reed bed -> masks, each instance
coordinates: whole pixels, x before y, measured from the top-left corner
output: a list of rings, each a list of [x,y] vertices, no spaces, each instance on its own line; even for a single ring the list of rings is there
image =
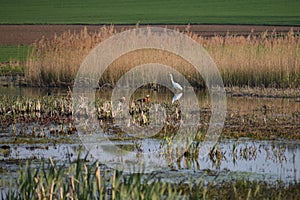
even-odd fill
[[[53,40],[48,40],[44,38],[33,44],[33,51],[29,55],[27,60],[26,67],[25,76],[31,83],[39,85],[60,86],[68,85],[73,82],[76,75],[78,69],[81,63],[85,57],[90,51],[94,47],[101,42],[116,33],[113,26],[109,27],[103,26],[99,31],[92,34],[88,33],[87,28],[85,28],[78,34],[72,33],[69,31],[64,33],[60,35],[55,35]]]
[[[224,80],[225,86],[237,86],[291,88],[300,87],[300,36],[291,29],[289,33],[284,35],[274,32],[265,32],[260,35],[250,34],[246,36],[233,35],[229,33],[225,36],[204,37],[195,33],[189,31],[187,26],[186,34],[203,46],[208,52],[218,67]],[[28,57],[25,70],[25,75],[28,82],[33,85],[59,86],[72,85],[78,69],[83,60],[94,47],[117,32],[114,26],[99,27],[99,31],[91,33],[85,28],[78,34],[69,31],[59,35],[55,35],[54,40],[48,40],[43,38],[35,43],[32,51]],[[145,50],[134,51],[120,57],[111,64],[99,81],[100,86],[107,84],[114,85],[119,78],[126,72],[135,66],[153,61],[171,66],[183,74],[190,82],[194,87],[201,88],[206,87],[201,77],[189,63],[180,57],[170,53],[158,50],[147,49]]]
[[[227,34],[225,37],[216,36],[207,40],[203,37],[191,36],[197,41],[204,46],[219,67],[226,86],[235,86],[276,87],[284,87],[282,88],[296,87],[300,87],[300,59],[299,55],[300,51],[300,40],[299,33],[294,33],[292,29],[287,35],[280,35],[274,31],[270,33],[265,32],[258,36],[253,34],[246,36],[239,36]]]

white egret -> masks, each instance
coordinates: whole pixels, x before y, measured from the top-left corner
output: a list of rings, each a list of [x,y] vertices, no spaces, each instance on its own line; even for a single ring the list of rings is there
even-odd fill
[[[172,74],[170,74],[172,85],[173,86],[175,90],[179,90],[182,91],[183,89],[181,85],[179,83],[175,82],[174,82]]]

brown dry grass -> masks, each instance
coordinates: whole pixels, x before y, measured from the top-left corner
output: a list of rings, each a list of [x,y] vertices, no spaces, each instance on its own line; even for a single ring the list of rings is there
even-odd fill
[[[226,86],[277,87],[300,87],[300,37],[291,30],[287,35],[279,35],[275,32],[270,33],[266,32],[258,36],[254,34],[246,36],[236,36],[229,33],[225,36],[204,37],[191,32],[187,30],[186,34],[203,46],[211,56],[219,68]],[[89,33],[85,27],[79,34],[65,32],[59,36],[55,36],[53,40],[42,39],[34,44],[34,48],[27,61],[25,74],[27,79],[33,84],[38,85],[48,85],[53,86],[72,85],[78,69],[85,56],[98,44],[116,33],[114,26],[104,26],[94,33]],[[100,84],[108,83],[114,85],[121,75],[133,67],[145,63],[156,62],[171,66],[186,76],[186,77],[194,87],[205,87],[201,77],[189,63],[181,58],[173,54],[159,50],[148,49],[144,50],[134,51],[120,57],[111,64],[100,80]]]

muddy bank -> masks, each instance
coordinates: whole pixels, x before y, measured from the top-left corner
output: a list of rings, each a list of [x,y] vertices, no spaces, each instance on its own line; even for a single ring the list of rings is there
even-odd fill
[[[15,45],[30,44],[42,38],[51,39],[54,37],[54,34],[60,34],[66,31],[75,32],[79,32],[86,26],[90,32],[94,32],[104,25],[0,25],[0,45]],[[263,32],[268,31],[272,32],[274,30],[279,33],[287,33],[292,27],[295,32],[300,32],[300,27],[282,26],[268,26],[246,25],[190,25],[189,30],[204,36],[225,35],[229,32],[229,33],[239,35],[260,34]],[[172,29],[176,28],[181,31],[185,31],[188,25],[153,25],[151,26],[164,27]],[[136,28],[136,25],[115,25],[115,28],[119,31],[132,28]],[[138,27],[145,27],[145,25],[141,25]]]
[[[27,85],[27,83],[24,77],[25,76],[19,75],[15,75],[11,76],[0,76],[0,87],[3,86],[1,87],[16,86],[23,86]]]

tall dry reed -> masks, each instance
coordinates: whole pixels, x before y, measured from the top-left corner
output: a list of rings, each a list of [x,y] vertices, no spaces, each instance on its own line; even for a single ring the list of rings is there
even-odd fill
[[[224,36],[205,37],[188,31],[185,33],[203,46],[211,56],[217,65],[221,73],[226,86],[275,87],[300,87],[300,36],[291,30],[288,34],[280,35],[274,31],[270,33],[265,32],[260,35],[249,34],[248,36],[240,36],[228,34]],[[28,59],[25,73],[27,80],[36,85],[46,85],[55,86],[72,85],[78,69],[85,56],[98,44],[118,32],[113,26],[103,26],[97,32],[89,33],[86,27],[79,34],[68,32],[63,33],[52,40],[42,39],[34,44],[34,48]],[[196,87],[205,87],[201,77],[189,63],[180,57],[170,53],[159,50],[147,49],[143,50],[134,51],[120,57],[112,63],[103,75],[99,83],[101,85],[109,83],[113,86],[123,73],[135,66],[153,61],[174,67],[178,71],[185,75],[192,85]]]
[[[205,47],[216,63],[220,70],[224,81],[227,86],[252,86],[275,87],[300,87],[300,38],[299,34],[295,34],[292,29],[287,35],[280,35],[273,31],[272,33],[265,32],[258,36],[251,34],[246,37],[244,36],[236,36],[227,34],[225,37],[216,36],[211,38],[206,38],[194,36],[195,39]]]
[[[104,26],[99,29],[99,32],[89,33],[86,27],[79,33],[72,33],[69,31],[65,32],[59,36],[55,35],[53,40],[48,40],[44,38],[33,44],[33,51],[29,55],[26,65],[25,74],[26,78],[33,84],[38,85],[59,86],[66,85],[70,85],[73,81],[76,75],[78,69],[83,59],[87,56],[91,49],[104,40],[115,34],[115,30],[113,26],[108,27]]]

